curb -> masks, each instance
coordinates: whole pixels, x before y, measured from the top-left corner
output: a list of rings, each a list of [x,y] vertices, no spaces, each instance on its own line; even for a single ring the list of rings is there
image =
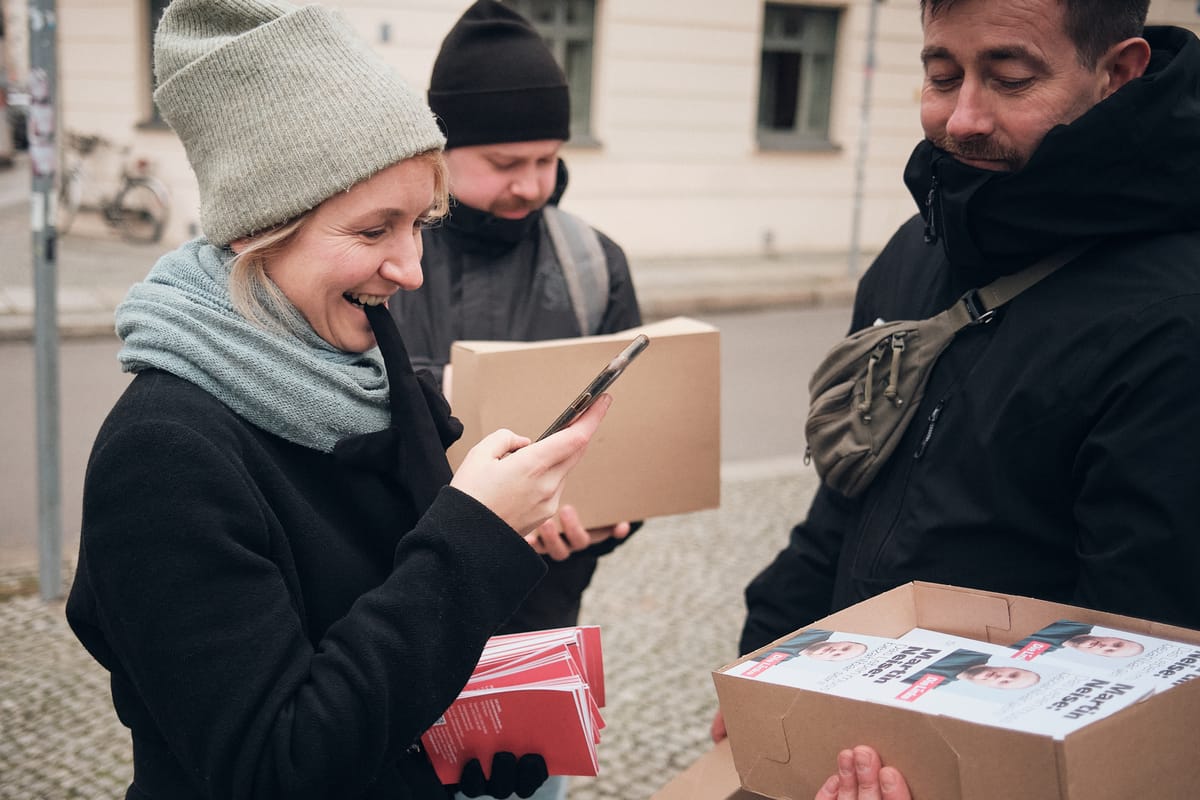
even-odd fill
[[[742,312],[771,309],[793,309],[850,305],[854,299],[855,283],[847,279],[820,278],[810,281],[811,285],[788,286],[775,289],[749,289],[732,286],[706,286],[692,287],[688,295],[639,290],[639,303],[644,320],[650,321],[679,316],[699,316],[715,313]],[[88,310],[59,308],[57,334],[61,340],[97,339],[115,336],[112,308],[101,309],[92,304]],[[34,336],[35,314],[23,310],[0,314],[0,342],[33,342]]]

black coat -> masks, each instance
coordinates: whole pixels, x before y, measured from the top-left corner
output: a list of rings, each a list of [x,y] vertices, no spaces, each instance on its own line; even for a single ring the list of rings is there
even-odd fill
[[[747,588],[748,615],[740,646],[744,653],[834,611],[911,580],[943,582],[1064,602],[1200,628],[1200,534],[1194,502],[1200,495],[1200,425],[1195,414],[1200,393],[1200,41],[1182,29],[1147,29],[1155,53],[1150,70],[1070,124],[1050,131],[1025,168],[1013,173],[984,172],[955,162],[927,143],[917,146],[904,176],[922,212],[899,230],[861,280],[851,330],[884,320],[924,318],[942,310],[964,293],[1080,239],[1099,239],[1099,244],[1007,305],[993,322],[961,332],[933,369],[924,401],[895,454],[865,493],[852,502],[821,486],[805,521],[793,529],[789,545]]]
[[[567,285],[538,211],[521,220],[504,220],[471,207],[455,204],[446,222],[423,231],[425,283],[419,290],[400,293],[388,304],[416,368],[427,368],[440,378],[454,340],[534,341],[582,336],[567,290]],[[622,541],[610,539],[557,562],[546,557],[547,575],[502,631],[515,632],[576,625],[582,596],[596,568],[598,557],[612,551]],[[597,231],[609,272],[609,296],[597,334],[615,333],[641,324],[641,316],[625,256],[617,243]],[[560,161],[559,181],[553,203],[566,188],[566,172]]]
[[[112,673],[113,705],[134,739],[134,779],[129,798],[446,798],[422,749],[412,746],[462,689],[488,637],[511,614],[544,571],[540,560],[517,533],[475,500],[447,486],[419,518],[402,490],[403,474],[287,442],[251,425],[195,385],[155,369],[136,376],[97,436],[86,477],[80,557],[66,612],[80,642]]]

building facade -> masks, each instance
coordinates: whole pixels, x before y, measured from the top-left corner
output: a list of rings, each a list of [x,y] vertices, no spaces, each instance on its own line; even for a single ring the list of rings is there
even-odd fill
[[[505,0],[532,19],[564,64],[573,88],[572,140],[563,152],[572,178],[562,206],[578,213],[623,244],[635,262],[640,257],[760,256],[781,253],[846,252],[856,235],[863,250],[874,251],[915,208],[901,181],[902,166],[921,135],[918,116],[921,81],[919,0]],[[168,0],[58,0],[61,130],[98,133],[149,159],[174,196],[168,244],[198,233],[198,196],[182,147],[157,116],[152,100],[151,33]],[[330,0],[379,52],[419,89],[424,89],[440,41],[471,0]],[[1151,22],[1182,25],[1200,31],[1200,9],[1194,0],[1152,0]],[[11,25],[20,23],[22,0],[0,0]],[[20,71],[20,48],[9,46],[9,72]]]

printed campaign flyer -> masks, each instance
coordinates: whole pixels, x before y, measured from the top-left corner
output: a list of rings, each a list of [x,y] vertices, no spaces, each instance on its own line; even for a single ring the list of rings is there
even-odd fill
[[[814,628],[803,631],[754,658],[725,670],[729,674],[766,682],[831,693],[837,685],[852,678],[862,663],[869,660],[883,660],[904,647],[893,640],[879,637],[845,633]]]
[[[1063,668],[1108,677],[1114,680],[1150,682],[1158,692],[1200,677],[1200,646],[1068,620],[1058,620],[1011,646],[1016,652],[1012,658],[1031,663],[1052,663]]]
[[[1087,724],[1116,712],[1153,694],[1153,686],[1146,681],[1115,679],[1110,676],[1070,670],[1046,661],[1035,665],[1014,659],[1014,649],[918,628],[902,636],[900,640],[940,649],[946,652],[928,666],[903,679],[909,687],[895,696],[895,701],[906,702],[929,712],[976,722],[1047,735],[1059,739]]]
[[[488,769],[495,752],[540,753],[551,775],[596,775],[598,770],[597,746],[604,723],[599,710],[603,703],[603,668],[598,627],[590,625],[491,637],[467,685],[443,716],[422,735],[422,742],[442,783],[457,783],[468,760],[477,759]]]

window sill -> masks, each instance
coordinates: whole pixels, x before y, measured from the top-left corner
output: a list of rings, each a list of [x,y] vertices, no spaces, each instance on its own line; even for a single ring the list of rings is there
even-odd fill
[[[814,139],[775,137],[765,138],[760,135],[758,139],[758,147],[761,152],[839,152],[843,150],[841,145],[825,139]]]
[[[579,150],[601,150],[603,146],[601,141],[590,134],[573,135],[564,145],[564,148]]]

